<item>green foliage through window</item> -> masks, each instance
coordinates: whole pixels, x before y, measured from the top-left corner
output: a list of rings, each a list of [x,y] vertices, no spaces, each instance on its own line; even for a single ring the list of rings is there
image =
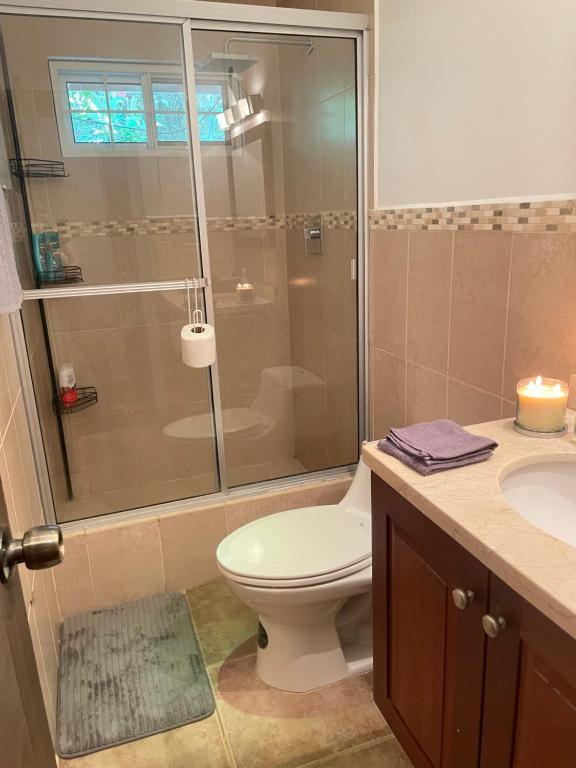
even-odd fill
[[[125,144],[153,146],[182,145],[188,142],[188,125],[185,94],[182,81],[176,79],[131,76],[132,82],[121,83],[117,77],[111,82],[102,75],[101,82],[96,74],[89,77],[92,82],[66,81],[67,97],[74,140],[75,144]],[[218,143],[226,140],[225,132],[219,127],[217,115],[225,109],[222,85],[218,83],[198,83],[196,87],[200,142]]]

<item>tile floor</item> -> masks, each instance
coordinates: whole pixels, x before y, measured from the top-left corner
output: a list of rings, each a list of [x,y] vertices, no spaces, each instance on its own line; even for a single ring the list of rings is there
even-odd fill
[[[305,768],[411,768],[411,765],[372,700],[370,675],[354,678],[309,694],[288,694],[268,688],[255,677],[254,666],[256,620],[254,615],[235,598],[221,579],[188,591],[189,605],[216,696],[217,708],[215,715],[198,723],[82,758],[60,762],[61,768]]]

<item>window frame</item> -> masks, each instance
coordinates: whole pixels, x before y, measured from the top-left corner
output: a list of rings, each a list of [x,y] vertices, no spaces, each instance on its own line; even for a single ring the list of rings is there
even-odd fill
[[[188,127],[188,138],[182,142],[159,141],[157,136],[156,115],[153,96],[153,82],[185,82],[183,68],[176,63],[144,61],[55,58],[48,60],[62,157],[136,156],[147,155],[184,155],[190,152],[190,133],[188,99],[185,86],[184,93],[186,104],[186,120]],[[147,142],[114,142],[111,133],[111,142],[75,142],[67,85],[70,82],[104,84],[108,89],[107,76],[126,77],[127,85],[131,79],[142,86],[147,134]],[[201,142],[206,146],[225,146],[228,142],[228,136],[223,142]],[[221,82],[223,103],[226,109],[226,86]]]

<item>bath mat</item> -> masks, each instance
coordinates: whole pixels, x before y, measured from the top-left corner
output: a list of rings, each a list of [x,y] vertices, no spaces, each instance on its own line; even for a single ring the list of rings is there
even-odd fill
[[[214,712],[215,702],[191,621],[185,597],[177,592],[149,597],[108,609],[78,615],[65,620],[61,629],[57,735],[59,756],[66,758],[76,757],[158,733],[205,718]]]

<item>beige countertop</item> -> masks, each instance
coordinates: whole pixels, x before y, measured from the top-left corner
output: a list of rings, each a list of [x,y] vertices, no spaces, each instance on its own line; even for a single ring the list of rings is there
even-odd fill
[[[569,412],[567,436],[557,439],[537,439],[521,436],[514,431],[512,420],[503,420],[467,427],[468,431],[495,439],[500,445],[489,460],[472,466],[450,470],[424,477],[379,450],[375,443],[364,444],[363,458],[373,471],[512,588],[576,639],[576,549],[531,524],[511,508],[500,491],[499,480],[512,470],[524,465],[550,461],[576,461],[576,440],[574,436],[574,412]]]

